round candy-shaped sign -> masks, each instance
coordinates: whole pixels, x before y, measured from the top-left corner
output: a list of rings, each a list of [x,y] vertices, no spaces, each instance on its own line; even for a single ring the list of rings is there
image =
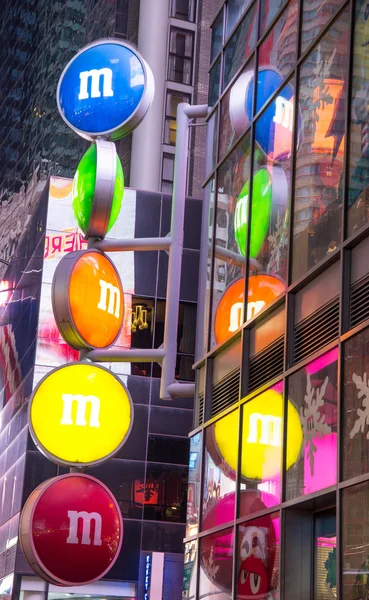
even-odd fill
[[[32,492],[23,509],[20,520],[19,532],[22,549],[27,560],[34,571],[44,580],[59,586],[77,586],[86,584],[99,579],[108,572],[118,557],[123,537],[123,524],[120,509],[113,494],[99,481],[91,476],[80,474],[67,474],[44,482]]]
[[[112,179],[111,191],[109,188],[109,203],[104,201],[101,197],[97,197],[96,190],[97,179],[98,157],[102,149],[100,140],[98,143],[94,143],[86,152],[79,163],[73,181],[73,187],[72,191],[73,203],[73,210],[78,225],[85,235],[88,232],[91,225],[91,217],[95,218],[94,209],[95,204],[99,210],[106,210],[106,223],[103,224],[103,228],[101,231],[101,216],[97,225],[99,229],[97,237],[103,237],[114,225],[119,215],[122,203],[124,191],[124,176],[119,156],[114,151],[115,157],[115,176],[112,172]],[[107,182],[106,173],[103,174],[104,186]],[[104,162],[104,155],[100,158]],[[106,161],[104,167],[106,170]]]
[[[268,170],[265,168],[261,168],[255,174],[253,179],[252,206],[252,224],[250,240],[250,257],[255,258],[259,253],[264,243],[271,217],[272,201],[272,180]],[[246,250],[248,209],[249,191],[249,179],[243,187],[239,196],[235,209],[234,226],[236,242],[240,253],[245,256]]]
[[[93,250],[70,252],[61,259],[55,271],[52,284],[52,301],[54,316],[60,332],[67,343],[75,349],[92,348],[98,349],[110,347],[117,340],[123,324],[124,310],[124,299],[123,290],[119,275],[110,259],[101,251]]]
[[[128,391],[119,378],[106,368],[85,362],[66,365],[53,370],[42,379],[34,391],[29,404],[29,427],[33,440],[40,451],[57,464],[81,466],[95,465],[114,455],[122,446],[130,433],[133,421],[133,405]]]
[[[100,136],[113,140],[119,139],[133,130],[144,117],[152,102],[154,94],[154,79],[150,68],[137,51],[130,45],[120,40],[108,39],[97,41],[83,48],[66,66],[59,80],[57,91],[57,103],[60,114],[69,127],[83,137],[90,140]]]

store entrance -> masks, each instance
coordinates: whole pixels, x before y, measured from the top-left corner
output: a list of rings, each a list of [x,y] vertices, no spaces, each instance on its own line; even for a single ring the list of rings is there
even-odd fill
[[[336,509],[332,508],[314,514],[314,600],[333,600],[337,597],[336,576]]]

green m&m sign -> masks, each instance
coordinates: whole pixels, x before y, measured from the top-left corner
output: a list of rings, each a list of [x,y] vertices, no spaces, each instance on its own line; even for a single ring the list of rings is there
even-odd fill
[[[259,253],[262,247],[267,234],[271,216],[272,206],[272,182],[271,177],[267,169],[262,168],[255,173],[253,180],[252,207],[252,226],[250,240],[250,258],[255,258]],[[234,222],[235,238],[240,254],[245,256],[246,250],[246,242],[248,229],[249,179],[243,187],[236,204]]]
[[[115,186],[107,194],[107,203],[104,198],[99,201],[105,208],[105,215],[106,223],[104,228],[106,233],[110,231],[117,219],[121,208],[124,190],[124,176],[120,160],[115,151],[114,143],[107,149],[101,146],[101,142],[98,141],[92,144],[82,158],[78,166],[74,177],[72,194],[73,198],[73,209],[76,220],[80,229],[87,234],[91,219],[94,215],[94,199],[99,193],[96,183],[97,179],[98,161],[100,160],[101,169],[105,169],[104,161],[110,168],[114,167],[111,163],[115,160],[115,182],[111,185]],[[106,149],[111,153],[106,155]]]

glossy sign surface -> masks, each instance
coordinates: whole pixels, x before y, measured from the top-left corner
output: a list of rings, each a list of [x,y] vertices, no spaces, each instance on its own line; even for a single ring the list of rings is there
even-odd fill
[[[57,93],[57,101],[60,114],[70,127],[87,139],[92,139],[100,135],[106,135],[112,139],[118,139],[134,128],[139,123],[131,120],[135,116],[141,121],[151,103],[154,91],[154,81],[149,67],[134,48],[118,40],[100,40],[81,50],[67,65],[60,78]],[[146,97],[149,91],[150,97]]]
[[[46,481],[33,492],[27,501],[20,518],[20,538],[23,551],[32,568],[44,579],[57,585],[81,585],[101,578],[113,565],[119,553],[123,537],[123,525],[119,507],[113,495],[101,482],[90,476],[79,474],[68,474]]]
[[[55,369],[43,378],[36,388],[29,404],[29,423],[31,435],[39,449],[50,459],[59,464],[78,465],[96,464],[115,454],[123,444],[128,436],[133,423],[133,405],[129,394],[122,382],[108,370],[102,367],[88,363],[75,363]]]
[[[72,192],[73,200],[73,209],[76,220],[81,230],[86,234],[90,221],[92,210],[95,191],[97,168],[97,151],[96,144],[92,144],[86,152],[79,163],[73,181],[73,188]],[[106,232],[110,231],[117,219],[121,208],[124,190],[124,176],[120,159],[116,154],[116,176],[111,208],[110,217]]]
[[[74,348],[107,348],[115,342],[122,328],[124,312],[124,299],[123,290],[119,275],[110,259],[101,252],[94,250],[89,250],[82,252],[74,252],[66,254],[59,263],[54,275],[52,293],[54,316],[60,331],[66,342]]]

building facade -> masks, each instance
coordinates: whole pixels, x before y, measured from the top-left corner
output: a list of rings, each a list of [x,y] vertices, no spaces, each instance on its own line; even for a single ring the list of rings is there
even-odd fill
[[[226,0],[219,9],[212,26],[205,191],[199,303],[195,422],[191,438],[183,598],[228,600],[280,598],[293,599],[367,598],[368,592],[369,539],[368,408],[369,314],[367,300],[369,274],[368,173],[369,163],[368,144],[369,66],[366,48],[369,42],[369,5],[368,1]]]

